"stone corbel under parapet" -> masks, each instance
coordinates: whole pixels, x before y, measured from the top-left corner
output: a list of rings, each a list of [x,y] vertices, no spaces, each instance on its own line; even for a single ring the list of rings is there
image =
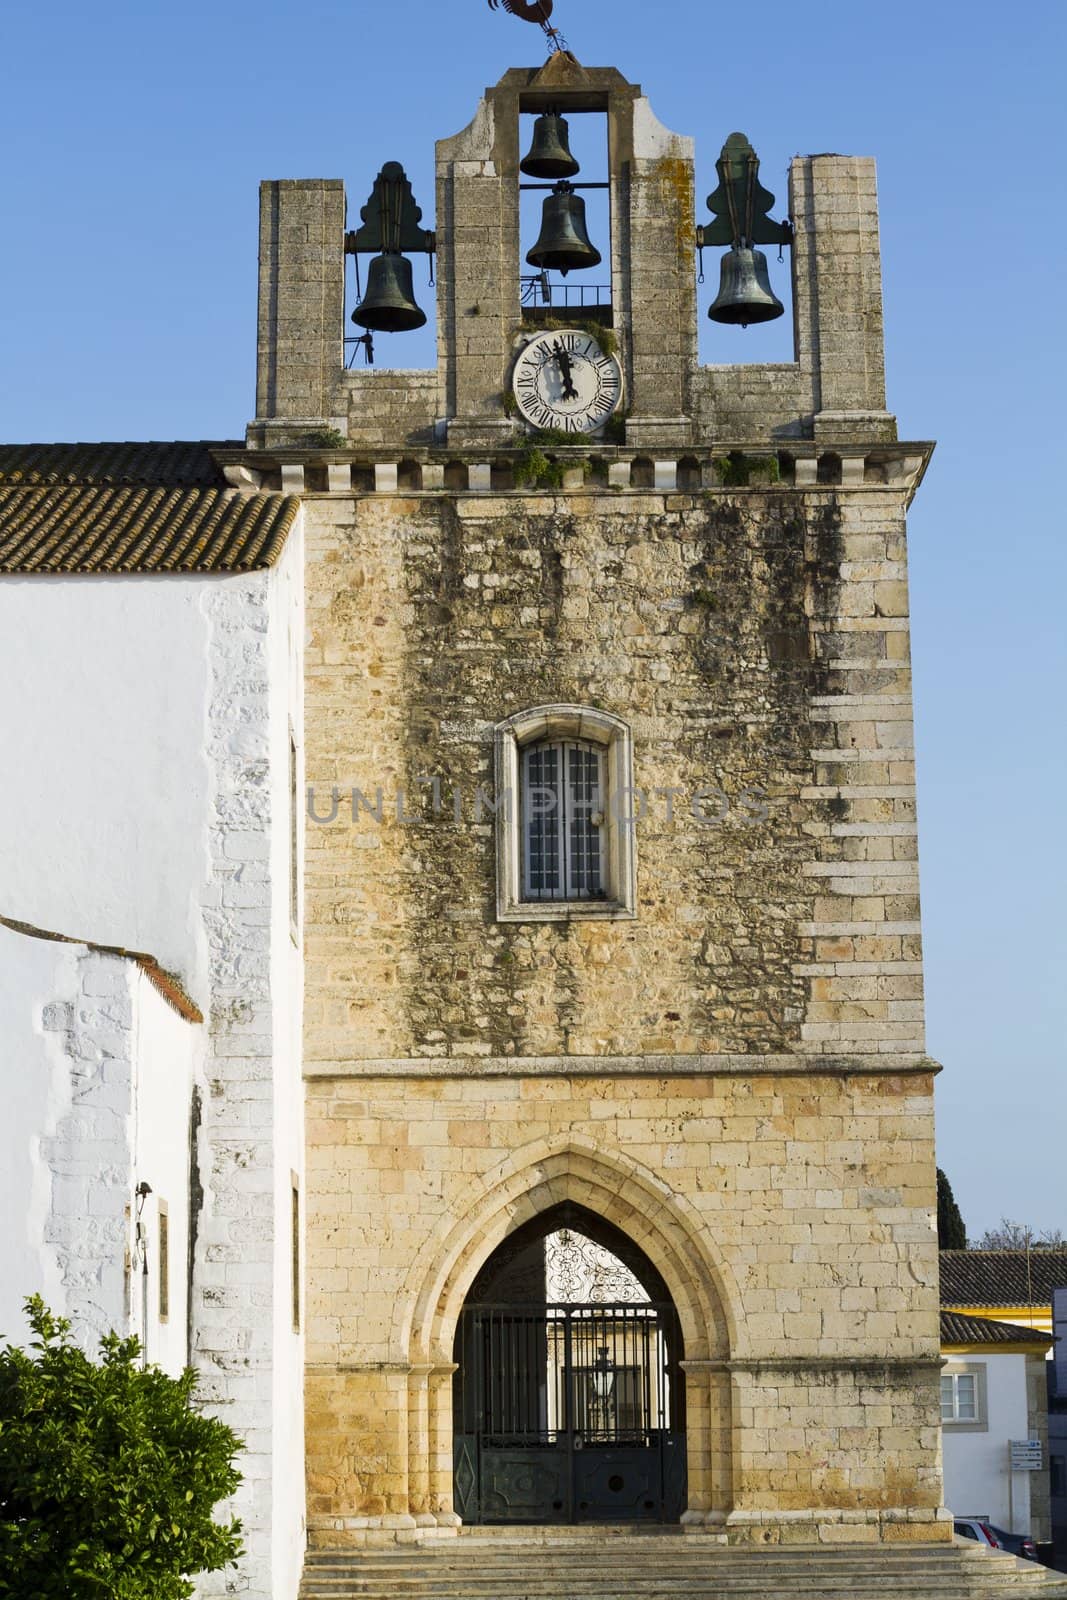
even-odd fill
[[[901,491],[909,504],[920,483],[935,447],[927,441],[825,446],[813,441],[790,441],[789,448],[755,448],[726,441],[682,451],[600,445],[543,447],[552,472],[540,482],[515,484],[516,470],[527,454],[512,442],[496,450],[328,450],[291,444],[271,450],[217,451],[213,454],[230,484],[249,493],[274,489],[303,495],[481,495],[555,498],[560,495],[611,496],[624,491],[663,495],[740,494],[801,490]]]

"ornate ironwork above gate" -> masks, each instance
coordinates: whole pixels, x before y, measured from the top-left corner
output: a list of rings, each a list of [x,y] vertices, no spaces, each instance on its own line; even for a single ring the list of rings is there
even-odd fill
[[[618,1302],[609,1304],[475,1305],[464,1310],[457,1338],[454,1474],[457,1513],[468,1523],[533,1523],[642,1520],[665,1523],[679,1519],[685,1502],[684,1396],[680,1333],[672,1305]]]
[[[565,1228],[545,1236],[544,1244],[546,1300],[559,1303],[649,1303],[650,1296],[633,1272],[610,1250],[574,1229]]]

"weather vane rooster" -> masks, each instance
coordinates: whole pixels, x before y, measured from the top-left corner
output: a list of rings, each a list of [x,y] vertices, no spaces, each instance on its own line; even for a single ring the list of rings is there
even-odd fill
[[[539,25],[547,37],[549,52],[565,49],[566,42],[558,31],[551,26],[549,21],[553,8],[553,0],[487,0],[491,9],[498,9],[501,5],[510,14],[523,20]]]

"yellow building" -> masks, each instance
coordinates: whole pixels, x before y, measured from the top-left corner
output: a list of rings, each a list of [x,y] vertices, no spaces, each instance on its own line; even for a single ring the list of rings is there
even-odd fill
[[[1052,1298],[1054,1289],[1067,1287],[1067,1249],[1060,1248],[1022,1250],[944,1250],[940,1252],[941,1307],[979,1318],[1014,1324],[1052,1335]]]

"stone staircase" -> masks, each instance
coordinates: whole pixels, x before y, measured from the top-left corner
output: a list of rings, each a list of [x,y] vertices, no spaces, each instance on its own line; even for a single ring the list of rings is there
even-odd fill
[[[363,1551],[309,1551],[300,1592],[301,1600],[786,1600],[1007,1600],[1067,1600],[1067,1576],[998,1552],[944,1545],[800,1547],[727,1547],[676,1530],[627,1528],[513,1528],[464,1530],[457,1539]]]

